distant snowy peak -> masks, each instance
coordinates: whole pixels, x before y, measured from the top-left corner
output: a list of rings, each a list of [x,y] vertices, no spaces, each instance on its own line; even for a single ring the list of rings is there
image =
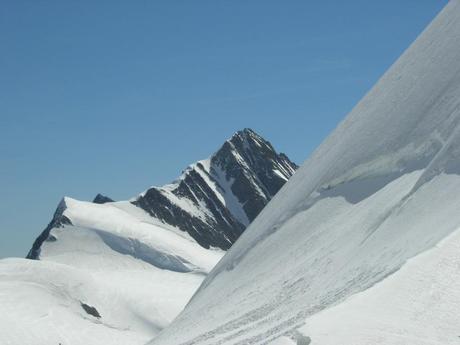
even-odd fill
[[[283,153],[278,154],[270,143],[249,129],[235,133],[211,159],[212,166],[219,167],[220,169],[229,173],[230,177],[238,179],[238,173],[242,173],[244,177],[259,187],[260,195],[267,199],[273,197],[281,187],[294,173],[298,166],[294,163]],[[255,219],[253,215],[250,220]]]
[[[205,247],[218,247],[222,249],[228,249],[277,192],[294,173],[297,167],[285,154],[277,153],[271,144],[249,128],[235,133],[219,150],[208,159],[197,162],[189,166],[175,182],[162,187],[152,187],[140,195],[133,203],[164,222],[186,231],[201,245]]]

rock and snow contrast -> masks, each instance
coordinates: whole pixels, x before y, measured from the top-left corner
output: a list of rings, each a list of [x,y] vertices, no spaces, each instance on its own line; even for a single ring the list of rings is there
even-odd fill
[[[218,247],[225,250],[229,248],[277,192],[293,174],[298,167],[283,153],[277,154],[272,145],[250,129],[245,129],[236,133],[209,159],[200,161],[188,167],[177,181],[162,187],[152,187],[140,195],[133,203],[146,211],[154,217],[188,232],[198,243],[205,247]]]
[[[313,154],[257,217],[207,277],[183,312],[152,341],[151,345],[210,344],[280,344],[345,345],[460,344],[460,53],[460,0],[453,0],[448,5]]]
[[[238,131],[212,158],[192,164],[175,183],[162,187],[153,187],[130,201],[113,202],[110,198],[99,196],[91,203],[64,198],[49,225],[37,239],[27,257],[40,260],[8,259],[0,261],[1,342],[7,344],[77,344],[224,345],[262,344],[281,345],[460,345],[460,0],[452,0],[430,25],[291,178],[296,166],[251,130]]]
[[[250,129],[238,132],[211,158],[190,166],[176,183],[160,188],[152,188],[129,201],[115,201],[103,195],[97,195],[93,202],[85,202],[66,197],[60,203],[51,222],[34,243],[26,259],[0,259],[0,344],[19,345],[30,344],[39,345],[144,344],[170,323],[190,299],[205,277],[250,222],[294,172],[296,166],[283,154],[278,155],[270,144]],[[163,197],[155,197],[155,192]]]

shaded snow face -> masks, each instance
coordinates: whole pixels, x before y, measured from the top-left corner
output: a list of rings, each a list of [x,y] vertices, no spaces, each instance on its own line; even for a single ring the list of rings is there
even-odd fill
[[[368,289],[400,269],[407,260],[432,247],[460,226],[460,168],[460,63],[460,1],[451,1],[440,15],[391,68],[271,201],[210,274],[185,310],[152,344],[264,344],[301,326],[313,315],[343,301],[351,295]],[[442,323],[443,317],[432,321]],[[434,336],[433,341],[444,343]]]
[[[104,243],[114,251],[121,254],[128,255],[159,268],[175,272],[180,272],[184,273],[193,271],[193,266],[191,263],[179,256],[163,252],[146,244],[139,240],[134,238],[128,238],[110,233],[105,231],[98,230],[94,230],[100,237]]]

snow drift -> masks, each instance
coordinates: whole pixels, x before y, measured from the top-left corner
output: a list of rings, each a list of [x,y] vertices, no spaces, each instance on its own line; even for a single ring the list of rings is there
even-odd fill
[[[416,257],[446,238],[447,244],[436,249],[434,256],[454,261],[453,266],[443,272],[458,274],[460,259],[450,248],[457,248],[458,235],[447,237],[460,227],[460,0],[449,4],[312,155],[266,207],[208,276],[190,303],[177,319],[150,344],[265,344],[270,342],[294,344],[290,339],[299,338],[298,343],[327,344],[400,344],[404,343],[439,344],[458,343],[459,330],[451,327],[459,317],[451,318],[459,304],[460,292],[446,287],[437,271],[443,261],[426,262],[426,257]],[[413,301],[400,300],[406,313],[395,307],[396,297],[387,304],[377,300],[394,294],[399,289],[399,296],[412,296]],[[428,275],[411,290],[404,281],[408,276],[418,279],[421,272]],[[371,311],[359,309],[356,302],[360,298],[377,308]],[[333,317],[338,310],[344,318],[353,317],[367,322],[352,322]],[[417,308],[435,308],[434,314],[413,312]],[[344,324],[353,326],[342,340]],[[412,328],[403,329],[419,315]]]

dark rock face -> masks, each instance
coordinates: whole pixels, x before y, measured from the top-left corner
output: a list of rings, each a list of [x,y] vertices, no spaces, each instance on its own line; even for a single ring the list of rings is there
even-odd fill
[[[106,196],[101,194],[97,194],[93,201],[93,203],[100,204],[102,204],[110,202],[114,202],[115,201]]]
[[[270,143],[250,129],[245,129],[234,134],[210,159],[197,162],[187,168],[179,179],[171,184],[163,187],[154,187],[141,194],[133,203],[146,211],[151,215],[190,234],[199,244],[206,248],[217,247],[228,250],[249,224],[259,213],[297,169],[297,165],[290,161],[286,155],[277,153]]]
[[[57,240],[56,237],[50,234],[51,229],[63,227],[65,225],[72,225],[71,221],[67,217],[63,215],[63,213],[67,207],[65,203],[65,199],[62,199],[57,208],[51,221],[45,229],[37,238],[34,242],[32,247],[27,256],[28,259],[33,259],[38,260],[40,255],[40,249],[43,242],[48,241],[53,242]]]
[[[101,318],[101,316],[97,310],[96,308],[82,302],[80,302],[80,304],[83,310],[88,314],[97,318]]]

